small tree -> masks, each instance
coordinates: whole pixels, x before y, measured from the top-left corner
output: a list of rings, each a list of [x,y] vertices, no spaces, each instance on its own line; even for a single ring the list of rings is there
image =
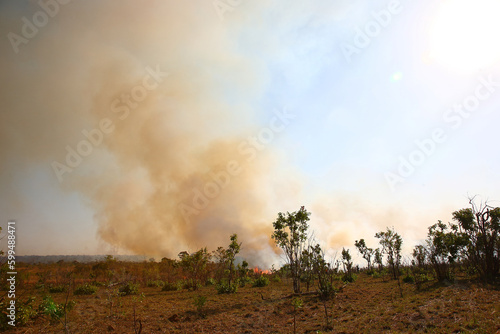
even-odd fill
[[[371,266],[371,262],[374,251],[372,248],[368,248],[363,238],[358,241],[355,241],[355,246],[358,250],[358,251],[367,262],[368,264],[368,271],[372,270]]]
[[[326,262],[324,257],[324,253],[319,244],[315,246],[309,248],[310,260],[312,268],[312,271],[317,279],[318,288],[319,292],[319,296],[324,302],[334,296],[336,291],[333,285],[333,271],[330,266],[330,264]]]
[[[217,261],[217,277],[218,281],[217,288],[219,293],[233,293],[237,291],[237,286],[234,282],[234,278],[236,271],[235,265],[234,264],[236,255],[239,253],[241,247],[241,243],[238,243],[237,234],[230,235],[231,242],[227,249],[220,247],[214,252],[214,256]],[[224,275],[224,281],[222,278]],[[249,265],[245,262],[247,266]]]
[[[414,248],[412,253],[413,259],[410,264],[412,264],[411,269],[417,289],[420,290],[421,286],[427,279],[427,265],[428,251],[424,245],[416,245]]]
[[[374,262],[378,265],[378,269],[380,273],[383,269],[383,258],[382,253],[379,248],[376,248],[374,252]]]
[[[312,281],[314,278],[314,267],[313,269],[314,261],[314,255],[310,246],[308,248],[302,251],[301,260],[301,280],[306,283],[306,291],[309,291],[310,285]]]
[[[206,314],[204,307],[206,303],[207,299],[205,296],[199,295],[198,296],[194,298],[193,303],[199,316],[203,318],[205,318]]]
[[[413,250],[412,254],[413,258],[412,262],[419,268],[421,269],[425,269],[427,257],[427,249],[422,245],[416,245]]]
[[[446,279],[451,281],[454,279],[453,271],[454,265],[459,257],[464,244],[464,240],[458,232],[457,226],[450,224],[450,231],[445,224],[438,220],[438,223],[433,225],[428,228],[428,239],[426,240],[429,259],[435,271],[436,277],[440,282]]]
[[[207,273],[207,264],[209,260],[210,256],[207,252],[207,248],[202,248],[196,252],[191,254],[185,251],[179,253],[180,265],[187,274],[189,278],[188,287],[193,290],[197,290],[201,283],[200,284],[201,279],[205,277]]]
[[[395,232],[394,228],[391,229],[387,228],[386,232],[379,232],[375,234],[376,238],[380,239],[379,242],[383,248],[381,251],[387,255],[387,261],[392,270],[393,278],[398,280],[399,274],[399,269],[401,261],[401,257],[402,239],[400,235]]]
[[[310,213],[302,206],[299,211],[291,213],[287,212],[286,215],[280,212],[276,221],[273,222],[274,232],[271,237],[284,252],[289,265],[293,282],[293,289],[295,293],[300,293],[301,256],[304,249],[307,238],[307,233],[309,217]]]
[[[325,317],[325,330],[329,330],[332,329],[329,324],[328,301],[335,296],[336,290],[333,284],[334,276],[334,270],[332,270],[331,265],[325,261],[324,253],[319,244],[315,246],[310,248],[310,257],[313,269],[314,276],[317,278],[318,289],[319,293],[319,297],[322,302],[324,307]]]
[[[303,305],[303,300],[297,297],[292,300],[292,304],[294,308],[294,316],[293,320],[294,326],[294,334],[296,333],[296,317],[297,309],[302,307]]]
[[[219,284],[224,276],[227,264],[226,263],[227,259],[226,250],[225,248],[220,246],[214,252],[213,250],[212,256],[213,260],[215,263],[215,278],[218,284]]]
[[[346,282],[352,282],[354,281],[354,277],[352,272],[352,268],[353,264],[351,254],[350,256],[349,249],[345,250],[343,247],[342,252],[342,261],[344,269],[344,275],[343,280]]]
[[[472,207],[453,212],[453,219],[458,222],[460,228],[463,232],[464,237],[467,239],[467,255],[470,264],[479,274],[482,279],[486,281],[492,281],[499,276],[500,270],[500,207],[494,208],[485,203],[476,204],[474,196],[468,200]]]
[[[167,281],[170,282],[171,278],[171,276],[176,276],[178,269],[176,264],[177,260],[166,258],[168,257],[163,257],[160,262],[159,265],[160,274],[162,279]]]
[[[249,265],[247,261],[243,260],[242,263],[237,265],[237,271],[240,278],[246,278],[248,274],[249,270],[249,268],[248,270]]]
[[[235,269],[234,263],[236,255],[237,254],[239,253],[241,247],[241,243],[238,244],[237,234],[233,234],[230,238],[231,242],[228,248],[225,253],[226,253],[227,262],[229,274],[228,272],[228,282],[229,286],[231,285],[233,278],[233,276]]]

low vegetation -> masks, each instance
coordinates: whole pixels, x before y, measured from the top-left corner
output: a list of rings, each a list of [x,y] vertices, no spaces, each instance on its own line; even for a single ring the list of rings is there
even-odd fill
[[[403,238],[393,227],[375,234],[379,242],[379,248],[369,248],[364,239],[354,240],[354,246],[368,265],[361,269],[354,265],[349,248],[342,249],[340,258],[327,262],[322,247],[311,238],[308,231],[309,212],[302,207],[296,212],[278,215],[271,238],[283,249],[287,262],[281,268],[264,271],[249,268],[248,262],[237,258],[242,246],[236,234],[230,235],[228,248],[220,247],[211,253],[205,248],[192,252],[180,252],[177,259],[163,258],[159,263],[153,260],[136,263],[119,261],[110,256],[103,261],[93,263],[61,262],[50,264],[18,264],[18,288],[16,300],[16,328],[8,325],[6,287],[0,300],[0,329],[6,333],[29,332],[77,333],[126,332],[145,333],[339,333],[387,332],[410,333],[494,333],[500,331],[499,256],[500,209],[483,204],[477,206],[471,198],[471,207],[453,212],[454,222],[445,224],[440,221],[429,227],[426,241],[415,247],[410,260],[405,261],[401,253]],[[1,270],[3,280],[6,272],[4,265]]]
[[[98,291],[98,287],[89,283],[85,283],[85,284],[79,286],[73,291],[74,295],[90,295],[94,294]]]

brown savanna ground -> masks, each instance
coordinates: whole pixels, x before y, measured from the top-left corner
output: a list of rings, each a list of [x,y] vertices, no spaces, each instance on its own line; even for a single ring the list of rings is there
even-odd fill
[[[100,286],[95,295],[83,296],[69,294],[69,299],[76,302],[67,319],[69,333],[134,333],[134,304],[137,330],[141,321],[143,333],[294,333],[294,315],[291,295],[291,283],[288,279],[278,282],[271,279],[270,285],[262,288],[248,286],[238,289],[237,293],[218,295],[215,286],[204,286],[197,291],[161,291],[161,287],[147,287],[143,283],[138,291],[144,295],[115,296],[109,298],[109,293],[118,289]],[[356,281],[345,286],[336,296],[326,303],[330,328],[326,328],[325,305],[314,295],[302,295],[303,306],[296,311],[296,333],[500,333],[500,293],[498,287],[459,279],[453,284],[439,284],[434,281],[427,282],[418,292],[414,284],[403,284],[403,298],[401,298],[397,282],[386,277],[376,278],[360,273]],[[34,305],[37,306],[45,295],[50,294],[56,302],[64,303],[67,293],[50,293],[35,283],[37,266],[29,266],[32,273],[18,289],[18,302],[35,295]],[[50,320],[47,316],[39,315],[25,325],[10,329],[4,333],[65,333],[61,322]],[[203,307],[204,317],[198,313],[193,300],[200,294],[208,299]],[[336,285],[340,287],[344,284],[339,280]]]

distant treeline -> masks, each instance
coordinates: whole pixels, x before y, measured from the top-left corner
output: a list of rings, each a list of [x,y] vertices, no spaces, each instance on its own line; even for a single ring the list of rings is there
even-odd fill
[[[29,264],[40,263],[55,263],[61,260],[65,262],[72,262],[76,261],[80,263],[86,263],[90,262],[103,261],[106,259],[107,255],[49,255],[45,256],[33,255],[27,256],[16,256],[16,262],[29,263]],[[147,256],[137,255],[113,255],[113,258],[119,261],[136,262],[141,262],[147,260]]]

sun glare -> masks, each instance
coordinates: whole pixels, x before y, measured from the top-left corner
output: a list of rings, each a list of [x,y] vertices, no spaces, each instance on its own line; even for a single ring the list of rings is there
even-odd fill
[[[445,0],[441,5],[431,25],[429,40],[430,44],[429,56],[430,60],[462,73],[472,73],[494,65],[500,61],[500,21],[497,17],[500,13],[500,0]]]

